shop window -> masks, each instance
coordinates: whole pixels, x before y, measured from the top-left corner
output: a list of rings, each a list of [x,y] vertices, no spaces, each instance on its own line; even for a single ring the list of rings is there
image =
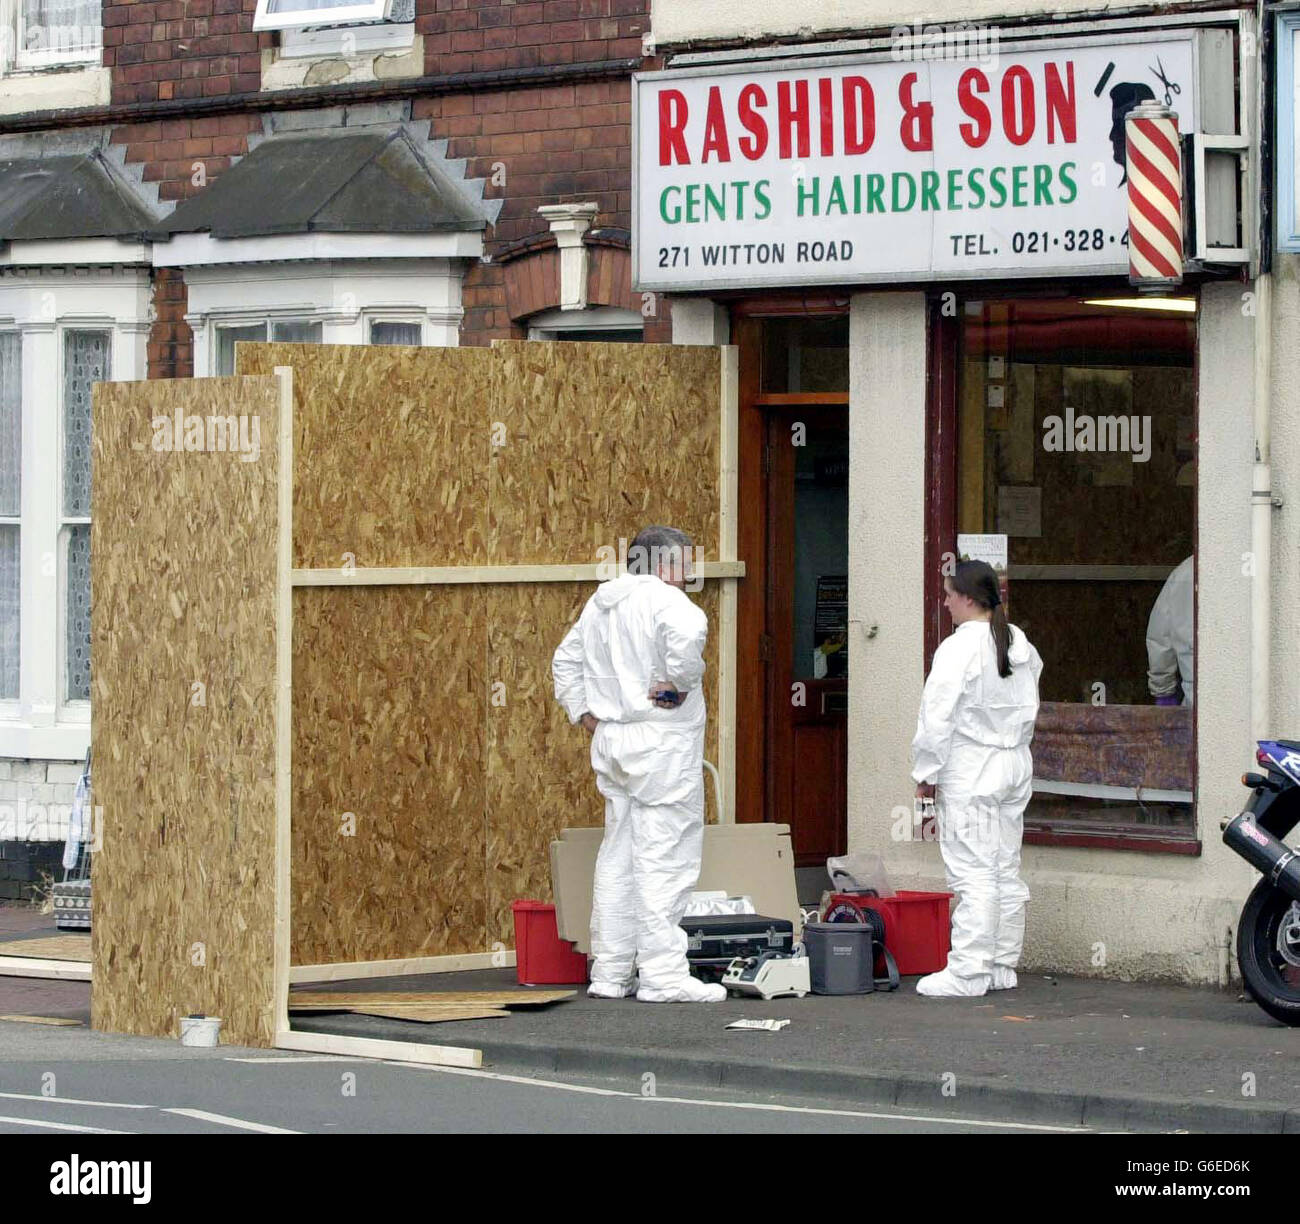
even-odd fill
[[[848,392],[849,387],[849,323],[847,313],[831,318],[786,318],[765,320],[763,328],[763,349],[761,365],[761,390],[766,393]]]
[[[1050,834],[1118,834],[1158,840],[1194,840],[1192,723],[1194,692],[1192,641],[1195,516],[1194,300],[1117,302],[1012,300],[967,302],[960,332],[956,442],[958,533],[995,537],[975,547],[1006,549],[1009,618],[1023,629],[1043,657],[1042,706],[1034,746],[1035,788],[1026,827]]]

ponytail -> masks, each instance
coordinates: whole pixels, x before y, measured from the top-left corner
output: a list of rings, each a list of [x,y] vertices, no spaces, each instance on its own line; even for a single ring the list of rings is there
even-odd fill
[[[990,627],[997,657],[997,666],[999,677],[1006,678],[1012,674],[1012,668],[1008,656],[1011,640],[1011,632],[1001,601],[992,608]]]
[[[973,600],[981,607],[991,612],[990,629],[995,648],[998,674],[1003,678],[1011,677],[1012,671],[1009,656],[1011,632],[1002,603],[997,574],[987,562],[974,560],[965,560],[958,563],[949,580],[954,590]]]

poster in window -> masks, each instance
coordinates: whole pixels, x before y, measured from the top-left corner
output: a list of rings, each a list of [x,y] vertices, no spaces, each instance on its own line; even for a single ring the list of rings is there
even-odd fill
[[[957,535],[957,551],[959,560],[978,560],[986,562],[993,568],[998,579],[1001,599],[1004,606],[1009,606],[1008,561],[1008,538],[1007,534],[983,533]]]
[[[848,575],[818,576],[814,626],[814,648],[813,671],[814,679],[847,677],[848,589]]]

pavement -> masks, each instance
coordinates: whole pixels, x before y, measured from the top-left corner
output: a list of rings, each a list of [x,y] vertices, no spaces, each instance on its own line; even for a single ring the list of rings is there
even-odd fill
[[[772,1000],[734,998],[717,1005],[657,1005],[588,999],[579,986],[573,998],[542,1008],[516,1009],[506,1018],[433,1024],[344,1014],[301,1013],[292,1018],[294,1029],[478,1048],[486,1072],[602,1084],[615,1093],[642,1095],[689,1093],[752,1099],[813,1101],[834,1107],[1108,1130],[1270,1133],[1300,1133],[1300,1030],[1280,1026],[1236,991],[1023,974],[1018,989],[969,1000],[929,1000],[916,995],[912,978],[896,993]],[[0,977],[0,1014],[32,1014],[90,1021],[87,983]],[[513,969],[319,984],[301,989],[421,991],[518,988]],[[47,935],[50,919],[16,918],[17,911],[0,908],[0,938]],[[780,1032],[729,1032],[724,1025],[740,1017],[790,1019]],[[46,1028],[39,1039],[72,1050],[79,1039],[105,1039],[81,1029]],[[38,1026],[5,1024],[9,1033]]]
[[[547,1008],[515,1010],[508,1018],[431,1025],[346,1014],[297,1014],[295,1029],[480,1048],[486,1068],[530,1074],[597,1074],[625,1086],[648,1082],[704,1089],[814,1097],[856,1107],[882,1107],[1114,1130],[1300,1133],[1300,1031],[1282,1027],[1237,993],[1166,985],[1030,975],[1015,990],[967,1000],[932,1000],[917,996],[910,978],[897,993],[779,1000],[733,999],[718,1005],[657,1005],[588,999],[583,993]],[[514,972],[507,970],[389,979],[392,990],[504,989],[516,986]],[[729,1032],[724,1025],[740,1017],[790,1019],[780,1032]],[[307,988],[373,991],[379,983],[373,980]]]

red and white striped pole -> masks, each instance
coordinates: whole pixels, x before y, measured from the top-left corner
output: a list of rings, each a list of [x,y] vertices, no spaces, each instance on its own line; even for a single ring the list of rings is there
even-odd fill
[[[1130,284],[1157,292],[1181,284],[1183,275],[1183,236],[1180,145],[1176,114],[1170,108],[1149,100],[1131,110],[1125,120],[1128,196]]]

